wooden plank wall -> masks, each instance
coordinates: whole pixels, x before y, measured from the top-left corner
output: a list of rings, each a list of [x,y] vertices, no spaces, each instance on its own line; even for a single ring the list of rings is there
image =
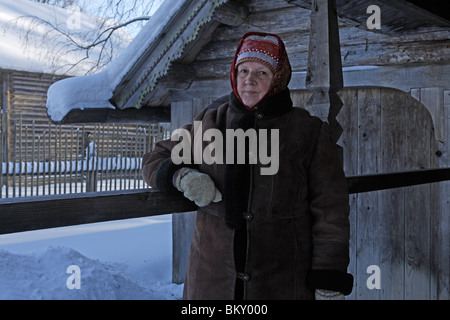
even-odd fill
[[[348,299],[440,299],[445,300],[449,298],[449,248],[450,242],[449,233],[449,181],[440,183],[424,185],[350,195],[351,220],[350,260],[349,270],[355,277],[354,290]],[[449,92],[437,88],[412,90],[413,96],[394,88],[345,88],[338,92],[344,105],[337,119],[345,130],[339,141],[344,150],[344,169],[347,176],[355,175],[392,172],[450,166],[447,152],[449,119],[448,114],[450,98]],[[381,275],[381,289],[368,289],[366,282],[372,273],[367,273],[368,267],[374,265],[379,266]],[[297,91],[292,94],[295,105],[299,106],[307,100],[310,93],[306,91]],[[441,125],[440,133],[435,134],[434,122]],[[418,101],[428,101],[429,108]]]
[[[22,116],[24,125],[31,125],[33,120],[34,120],[39,132],[41,132],[48,129],[48,118],[45,107],[47,96],[47,91],[50,85],[64,77],[61,77],[45,74],[21,72],[12,71],[14,72],[8,72],[9,77],[8,84],[7,84],[10,97],[10,119],[15,122],[18,122],[20,116]]]
[[[123,124],[118,128],[109,124],[105,124],[100,127],[95,124],[57,125],[50,122],[46,110],[47,91],[50,85],[63,78],[55,75],[14,71],[0,71],[2,83],[0,106],[2,110],[8,110],[8,123],[7,130],[9,130],[8,139],[9,158],[11,162],[14,152],[14,143],[18,144],[16,148],[16,161],[18,161],[19,149],[22,148],[22,157],[31,159],[33,139],[38,137],[47,139],[50,133],[49,152],[52,156],[55,152],[54,148],[61,148],[61,142],[66,144],[79,146],[74,152],[74,156],[82,154],[90,141],[105,139],[111,143],[107,146],[113,151],[116,144],[114,142],[126,133],[131,137],[142,127],[134,124]],[[85,136],[77,135],[78,138],[73,142],[74,130],[84,131]],[[130,138],[130,143],[126,146],[125,150],[133,150],[134,142]],[[23,141],[19,141],[19,136],[23,136]],[[26,149],[29,154],[24,154]],[[93,136],[94,132],[99,134]]]
[[[432,184],[351,195],[350,199],[351,213],[351,260],[349,270],[355,277],[355,287],[348,299],[448,299],[449,283],[448,250],[448,235],[449,231],[448,216],[448,182],[437,184]],[[436,143],[432,119],[426,107],[408,94],[398,90],[385,88],[345,88],[338,93],[345,104],[337,118],[345,130],[339,142],[344,149],[344,169],[347,175],[393,172],[438,167],[439,158],[436,153]],[[369,276],[366,269],[372,265],[379,266],[381,274],[381,289],[368,289],[366,282]],[[305,96],[309,94],[301,90],[292,94]]]
[[[436,150],[434,154],[437,158],[437,166],[442,168],[446,167],[450,167],[449,149],[448,144],[450,140],[450,90],[447,90],[442,87],[429,87],[412,89],[411,94],[414,98],[424,104],[430,112],[435,128]],[[442,257],[450,257],[450,238],[449,225],[450,221],[449,217],[450,199],[450,182],[431,185],[431,193],[436,195],[435,200],[432,204],[431,212],[436,214],[431,216],[432,220],[431,225],[431,234],[436,235],[432,240],[432,244],[443,249]],[[438,287],[438,297],[442,296],[449,298],[448,274],[450,269],[450,258],[445,259],[446,264],[439,263],[442,256],[432,254],[431,261],[432,272],[437,275],[436,280],[432,283],[432,287]],[[447,281],[447,287],[441,285]],[[446,295],[442,295],[445,290],[447,290]],[[446,210],[441,209],[446,208]]]

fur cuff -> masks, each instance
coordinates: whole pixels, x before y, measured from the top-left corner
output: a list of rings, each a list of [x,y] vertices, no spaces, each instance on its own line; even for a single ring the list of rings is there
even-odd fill
[[[179,165],[175,165],[170,158],[165,159],[157,169],[156,176],[155,180],[157,189],[164,193],[169,194],[179,194],[179,192],[174,186],[172,182],[173,176],[176,171],[185,166]]]
[[[307,279],[307,283],[308,287],[312,290],[318,289],[322,289],[341,292],[345,295],[349,295],[352,291],[353,283],[353,276],[348,273],[332,270],[310,270]]]

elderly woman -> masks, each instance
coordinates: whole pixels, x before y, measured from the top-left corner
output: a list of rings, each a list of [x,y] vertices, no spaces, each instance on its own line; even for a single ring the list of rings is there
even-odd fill
[[[151,153],[144,155],[143,172],[145,182],[165,193],[181,193],[199,206],[196,218],[196,226],[190,252],[183,297],[187,299],[341,299],[352,290],[353,277],[347,273],[349,258],[349,212],[347,186],[335,145],[330,138],[329,126],[303,109],[293,107],[288,86],[291,76],[291,66],[282,40],[275,34],[248,33],[240,40],[231,69],[230,76],[232,91],[227,102],[218,107],[206,108],[194,119],[201,122],[203,130],[215,128],[224,134],[227,129],[279,130],[279,149],[271,148],[279,153],[279,167],[275,174],[261,174],[262,162],[250,163],[249,158],[243,163],[236,161],[208,164],[174,164],[171,158],[171,151],[178,142],[169,140],[159,142]],[[188,125],[183,128],[189,131],[194,141],[194,125]],[[203,141],[203,147],[208,146],[208,141]]]

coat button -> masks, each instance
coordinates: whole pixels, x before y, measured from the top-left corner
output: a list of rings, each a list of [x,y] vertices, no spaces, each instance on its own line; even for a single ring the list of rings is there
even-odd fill
[[[265,116],[264,115],[262,112],[258,112],[257,111],[256,116],[258,119],[261,119]]]
[[[252,218],[254,217],[252,213],[250,212],[245,212],[243,215],[244,220],[246,220],[248,222],[254,219]]]
[[[245,282],[248,282],[250,279],[250,275],[247,273],[238,273],[238,278]]]

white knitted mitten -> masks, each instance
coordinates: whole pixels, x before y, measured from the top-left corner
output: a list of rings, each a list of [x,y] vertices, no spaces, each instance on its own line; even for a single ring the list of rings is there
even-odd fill
[[[222,195],[213,182],[209,175],[199,172],[198,170],[185,167],[180,169],[175,173],[174,178],[174,186],[181,192],[183,192],[184,196],[190,200],[195,202],[199,207],[205,206],[212,202],[218,202],[222,200]]]
[[[321,289],[316,289],[315,292],[315,299],[318,300],[345,300],[344,296],[343,294],[339,292]]]

